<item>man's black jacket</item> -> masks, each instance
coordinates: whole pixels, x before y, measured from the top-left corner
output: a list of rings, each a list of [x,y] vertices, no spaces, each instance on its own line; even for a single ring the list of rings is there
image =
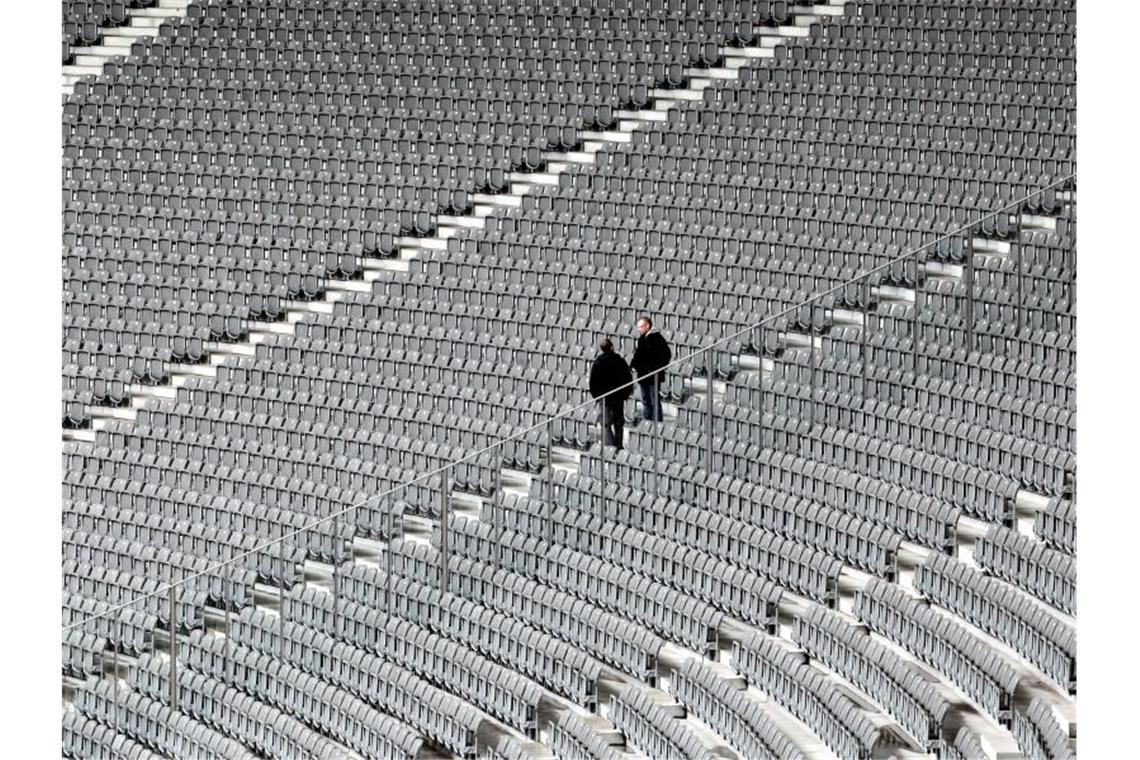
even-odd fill
[[[590,372],[589,389],[592,397],[597,398],[610,391],[632,382],[633,378],[629,368],[624,359],[616,353],[611,351],[604,351],[598,355],[593,364]],[[628,387],[607,398],[617,401],[628,399],[632,393],[632,388]]]
[[[650,376],[652,372],[668,365],[672,358],[670,349],[665,339],[660,333],[651,331],[645,335],[637,338],[635,350],[630,364],[633,370],[637,372],[639,383],[644,384],[652,384],[655,376],[659,385],[664,386],[666,372],[661,372],[654,376]]]

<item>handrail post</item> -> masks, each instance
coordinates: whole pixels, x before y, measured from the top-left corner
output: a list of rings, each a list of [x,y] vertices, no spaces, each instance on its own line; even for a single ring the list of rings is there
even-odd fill
[[[604,486],[604,478],[606,461],[605,448],[606,425],[605,424],[605,396],[598,398],[598,415],[600,431],[599,442],[600,471]]]
[[[232,671],[232,649],[233,639],[231,615],[231,611],[227,603],[225,610],[225,638],[223,650],[223,681],[228,682],[231,677]]]
[[[278,594],[278,655],[279,659],[284,660],[284,641],[285,637],[284,626],[284,599],[286,583],[286,566],[284,558],[284,552],[285,540],[284,531],[278,542],[278,552],[279,564],[281,575]]]
[[[340,547],[339,524],[340,512],[334,504],[329,507],[334,510],[332,523],[334,539],[333,546],[333,568],[330,582],[333,601],[332,619],[334,634],[340,632],[339,619],[339,605],[338,574],[341,561],[337,553]]]
[[[707,393],[706,408],[706,470],[711,473],[714,469],[714,445],[713,441],[714,435],[714,374],[713,367],[716,357],[715,350],[710,350],[706,362]]]
[[[171,710],[178,710],[178,680],[177,629],[178,625],[177,616],[177,586],[172,583],[169,588],[169,628],[170,684],[170,693],[169,698]]]
[[[759,359],[759,376],[758,389],[759,404],[758,406],[759,412],[757,430],[758,455],[762,455],[764,448],[764,419],[765,407],[764,384],[764,326],[761,324],[758,329],[757,351]]]
[[[441,473],[440,482],[440,503],[441,513],[440,524],[441,528],[440,553],[440,592],[446,592],[448,587],[449,557],[449,519],[450,505],[448,497],[448,478],[447,469]]]
[[[815,341],[814,330],[815,300],[808,303],[808,326],[807,333],[809,341],[808,390],[807,418],[810,429],[814,429],[815,421],[815,387],[816,381],[815,374]]]
[[[1023,219],[1023,208],[1019,207],[1015,212],[1015,233],[1014,238],[1010,245],[1010,252],[1015,255],[1016,288],[1015,307],[1015,325],[1019,328],[1029,326],[1028,311],[1025,305],[1023,280],[1024,276],[1023,248],[1022,241]]]
[[[968,352],[972,352],[974,348],[974,295],[973,291],[974,281],[974,230],[971,226],[967,231],[966,244],[966,254],[964,274],[966,294],[966,347]]]
[[[385,608],[391,611],[392,587],[392,578],[393,550],[392,546],[395,536],[394,516],[396,499],[389,499],[386,504],[385,515],[385,532],[386,536],[385,547]]]
[[[119,702],[120,689],[119,678],[119,671],[118,648],[116,644],[112,650],[112,667],[113,687],[114,715],[112,725],[113,729],[118,732],[120,728],[120,723],[119,716],[121,709]]]
[[[544,537],[548,544],[552,539],[552,525],[554,508],[553,501],[553,489],[552,448],[550,427],[549,422],[546,427],[546,436],[544,450],[544,498],[545,505]]]
[[[913,258],[913,291],[914,295],[911,336],[912,340],[911,351],[911,368],[916,380],[918,373],[918,345],[920,338],[920,313],[922,306],[921,283],[919,260],[919,252],[916,252]]]
[[[660,455],[660,447],[661,431],[656,419],[657,415],[654,410],[654,418],[649,426],[651,431],[652,443],[653,469],[656,474],[657,464]],[[660,384],[660,372],[655,372],[653,376],[653,397],[658,407],[661,403]],[[654,496],[660,496],[660,479],[655,474],[652,479]]]
[[[872,289],[869,275],[864,274],[864,306],[863,321],[861,333],[861,356],[862,372],[861,393],[864,403],[868,396],[870,353],[870,342],[872,307],[871,296]]]

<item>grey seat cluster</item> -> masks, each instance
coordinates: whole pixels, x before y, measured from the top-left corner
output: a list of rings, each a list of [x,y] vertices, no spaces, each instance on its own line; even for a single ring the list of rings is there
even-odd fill
[[[1015,709],[1011,731],[1027,760],[1072,760],[1076,757],[1069,736],[1052,712],[1050,706],[1039,698],[1034,697],[1023,711]]]
[[[77,711],[92,720],[118,728],[118,732],[131,741],[122,750],[136,752],[139,757],[147,756],[133,748],[139,744],[160,757],[196,757],[208,760],[255,760],[259,756],[238,741],[229,738],[198,720],[138,691],[123,689],[118,694],[111,681],[92,676],[75,690],[73,702]]]
[[[481,521],[453,515],[449,525],[449,548],[459,555],[501,566],[553,588],[569,593],[645,626],[663,638],[675,641],[701,654],[712,657],[718,650],[718,627],[725,616],[710,604],[604,559],[507,529],[494,527]]]
[[[280,755],[328,760],[345,757],[345,749],[293,717],[269,705],[215,679],[197,672],[189,672],[179,678],[177,693],[179,711],[230,737],[255,751],[274,756]],[[128,670],[127,680],[131,688],[153,700],[169,705],[171,669],[170,660],[150,654],[140,657]]]
[[[133,575],[154,578],[165,584],[182,581],[192,575],[200,575],[192,583],[205,591],[210,604],[228,609],[236,609],[253,603],[256,572],[237,566],[228,566],[218,569],[206,558],[172,550],[166,547],[146,544],[109,534],[87,532],[65,527],[62,534],[64,560],[99,567],[122,570]]]
[[[455,694],[532,738],[537,737],[537,713],[544,691],[536,682],[478,652],[479,647],[457,638],[439,634],[426,627],[376,608],[344,599],[311,587],[298,586],[288,592],[284,599],[284,617],[287,621],[326,633],[354,646],[384,658]]]
[[[371,693],[364,699],[272,655],[232,641],[218,634],[196,631],[178,648],[179,665],[245,692],[252,697],[294,717],[338,742],[368,757],[413,758],[425,744],[424,739],[409,725],[377,709],[372,701],[378,698]]]
[[[707,760],[716,756],[712,751],[705,747],[697,736],[653,699],[648,691],[635,683],[624,687],[611,697],[609,704],[609,717],[613,724],[622,731],[629,743],[649,756],[663,760]]]
[[[620,760],[623,753],[609,744],[590,727],[584,718],[570,711],[566,711],[548,726],[548,744],[558,757],[567,760]]]
[[[805,614],[797,617],[793,625],[793,638],[809,655],[861,689],[886,709],[913,738],[929,752],[943,748],[942,730],[952,706],[935,687],[890,648],[872,639],[867,630],[848,623],[836,613],[816,605]]]
[[[949,616],[936,612],[924,601],[911,596],[899,586],[872,579],[862,590],[855,593],[854,614],[872,630],[902,646],[906,651],[944,675],[1001,724],[1008,725],[1011,719],[1013,695],[1020,681],[1020,675],[1013,666]]]
[[[953,611],[983,630],[1008,644],[1063,689],[1071,693],[1076,692],[1076,633],[1074,628],[1058,619],[1043,606],[1035,603],[1018,590],[951,558],[935,555],[915,569],[913,587],[941,606]]]
[[[863,760],[872,757],[880,741],[880,732],[873,722],[820,671],[808,664],[806,655],[786,648],[773,637],[755,631],[743,640],[733,642],[732,665],[754,685],[807,724],[840,757]]]
[[[669,687],[671,694],[690,712],[723,736],[742,756],[759,760],[802,760],[802,753],[790,740],[742,690],[735,688],[703,662],[690,658],[678,669],[673,670]]]
[[[107,641],[104,637],[78,629],[74,629],[65,633],[62,642],[62,653],[63,672],[74,677],[85,678],[103,666],[103,657],[107,647]]]
[[[992,574],[1021,588],[1037,598],[1070,615],[1076,615],[1076,561],[1074,557],[1050,548],[1030,537],[1000,526],[993,526],[985,535],[976,541],[974,555],[977,564]]]
[[[154,752],[145,746],[97,719],[89,717],[77,710],[64,710],[62,714],[62,752],[64,757],[73,758],[108,757],[117,757],[126,760],[159,760],[163,755]]]
[[[642,624],[629,621],[614,612],[491,563],[453,555],[448,562],[449,591],[478,603],[505,611],[512,616],[561,639],[615,668],[651,685],[656,683],[658,654],[665,641]],[[393,547],[393,551],[402,553],[402,561],[394,563],[393,571],[414,579],[430,579],[430,573],[440,567],[439,552],[433,547],[424,547],[427,551],[412,553],[402,544]]]
[[[653,534],[599,515],[559,506],[551,512],[542,500],[513,494],[502,494],[492,503],[485,505],[482,518],[491,524],[509,525],[522,533],[567,547],[588,556],[603,559],[671,586],[679,592],[704,601],[745,622],[765,630],[774,630],[781,592],[779,586],[758,573],[744,569],[708,552],[685,545],[671,538]],[[617,502],[616,494],[609,502],[612,508]],[[539,490],[539,483],[533,483],[532,491]]]
[[[406,577],[391,577],[389,596],[389,578],[381,570],[356,564],[342,568],[336,579],[336,588],[341,598],[372,609],[391,606],[392,614],[460,642],[481,653],[503,663],[556,693],[571,699],[580,705],[591,708],[597,705],[597,681],[604,667],[601,661],[536,625],[532,625],[492,605],[484,605],[455,594],[440,591],[438,582],[424,582]],[[323,628],[329,628],[333,623],[326,614]]]
[[[426,738],[460,757],[473,758],[477,750],[477,736],[489,717],[456,696],[436,687],[404,668],[374,653],[340,640],[325,632],[283,619],[263,610],[245,609],[231,622],[229,633],[235,644],[244,645],[299,669],[360,698],[384,713],[405,721]]]

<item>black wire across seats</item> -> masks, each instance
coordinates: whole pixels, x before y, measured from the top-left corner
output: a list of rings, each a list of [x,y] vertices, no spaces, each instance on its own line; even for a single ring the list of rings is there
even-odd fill
[[[1063,689],[1071,693],[1076,693],[1076,632],[1043,606],[1037,604],[1021,592],[952,558],[932,554],[927,561],[917,567],[913,579],[914,588],[938,604],[954,612],[1012,647]]]
[[[733,642],[732,665],[750,682],[811,727],[838,756],[863,760],[872,757],[880,740],[880,731],[868,717],[819,671],[812,668],[803,653],[787,649],[773,637],[755,631],[744,640]]]
[[[747,697],[744,691],[735,688],[704,663],[690,657],[680,668],[673,671],[669,691],[688,711],[710,726],[744,757],[757,760],[802,760],[802,753],[774,723],[770,721],[755,701]]]

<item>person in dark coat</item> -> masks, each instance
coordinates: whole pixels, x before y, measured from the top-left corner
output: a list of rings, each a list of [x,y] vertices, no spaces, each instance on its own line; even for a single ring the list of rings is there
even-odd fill
[[[671,349],[663,336],[652,328],[652,320],[644,315],[637,319],[637,328],[639,335],[630,365],[638,377],[638,383],[641,390],[643,418],[647,420],[663,421],[663,414],[660,401],[660,390],[665,384],[665,371],[653,372],[669,365],[672,359]]]
[[[605,445],[614,445],[618,450],[623,449],[624,403],[632,394],[633,377],[625,360],[615,352],[612,341],[607,338],[600,342],[600,351],[591,368],[589,383],[590,394],[594,398],[599,398],[612,391],[621,388],[605,398],[603,405],[604,413],[603,424]]]

